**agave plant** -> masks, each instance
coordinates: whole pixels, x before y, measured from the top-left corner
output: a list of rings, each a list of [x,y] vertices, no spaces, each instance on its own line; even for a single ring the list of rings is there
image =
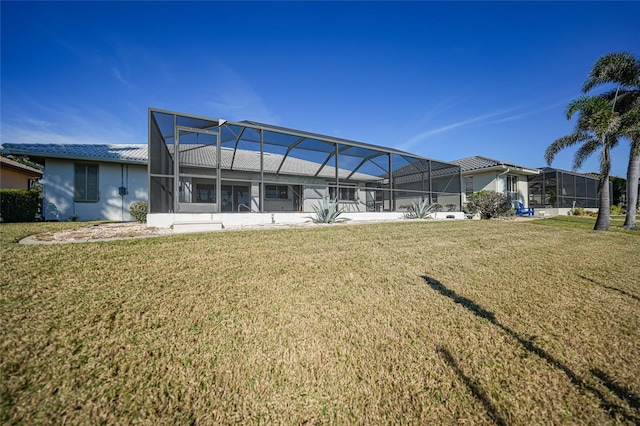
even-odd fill
[[[422,219],[426,218],[430,214],[441,210],[442,206],[436,203],[430,204],[428,199],[420,199],[420,201],[414,202],[408,207],[408,212],[407,217],[412,218]]]
[[[312,206],[315,212],[315,217],[310,218],[316,223],[332,223],[336,221],[338,217],[344,210],[338,207],[338,202],[331,202],[326,199],[316,205]]]

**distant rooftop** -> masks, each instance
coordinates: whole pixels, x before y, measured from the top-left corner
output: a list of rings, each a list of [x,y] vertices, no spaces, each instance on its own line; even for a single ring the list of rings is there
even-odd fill
[[[27,155],[35,158],[57,158],[83,160],[98,160],[112,162],[146,164],[148,156],[147,144],[113,145],[89,144],[25,144],[7,143],[2,145],[5,153],[17,155]]]
[[[25,173],[33,175],[35,177],[42,177],[42,171],[35,168],[19,162],[0,156],[0,167],[5,168],[12,169],[21,171]]]
[[[486,169],[500,168],[509,169],[516,171],[527,172],[535,174],[540,173],[538,168],[524,166],[512,163],[509,163],[494,159],[482,156],[472,156],[452,161],[449,162],[460,166],[462,172],[479,171]]]

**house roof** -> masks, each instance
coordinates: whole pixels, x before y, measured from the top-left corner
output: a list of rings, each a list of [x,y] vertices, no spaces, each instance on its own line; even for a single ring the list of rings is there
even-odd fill
[[[325,165],[324,167],[319,163],[290,156],[286,157],[280,154],[266,152],[263,156],[264,162],[263,167],[264,173],[309,176],[315,176],[330,179],[335,178],[335,167]],[[221,147],[221,165],[223,169],[239,171],[260,171],[260,152],[242,149],[237,149]],[[180,145],[180,161],[184,166],[214,168],[217,163],[217,148],[212,145]],[[358,172],[352,174],[350,169],[339,169],[338,174],[340,179],[345,179],[350,176],[352,180],[371,181],[380,180],[380,177]],[[172,155],[172,145],[168,145],[169,151]]]
[[[560,172],[564,174],[567,174],[577,176],[583,176],[591,179],[595,179],[598,180],[601,174],[592,172],[583,173],[571,170],[567,170],[550,167],[546,166],[541,168],[542,173],[543,172]]]
[[[497,170],[510,169],[515,172],[520,172],[524,174],[539,174],[540,170],[537,168],[533,168],[515,164],[513,163],[509,163],[482,156],[473,156],[451,161],[451,163],[459,165],[463,174],[471,172]]]
[[[592,178],[599,179],[601,174],[593,172],[584,173],[584,175],[585,175]]]
[[[16,170],[28,175],[35,177],[42,177],[42,171],[30,166],[15,161],[4,157],[0,157],[0,167],[5,168]]]
[[[144,144],[118,145],[99,145],[77,144],[70,145],[58,144],[4,144],[3,151],[12,154],[28,155],[37,158],[55,158],[73,160],[100,161],[146,165],[148,161],[148,146]],[[320,164],[315,162],[301,159],[290,156],[285,159],[283,155],[272,153],[264,153],[264,172],[292,175],[313,176],[330,179],[335,177],[335,168],[327,165],[320,169]],[[260,171],[260,153],[255,151],[227,148],[223,147],[221,151],[222,168],[228,170],[251,171]],[[186,166],[197,167],[215,167],[217,154],[215,145],[180,145],[181,162]],[[380,180],[380,177],[362,173],[352,173],[347,169],[339,169],[339,178],[344,179],[350,175],[350,179],[369,181]],[[169,145],[171,155],[173,145]]]
[[[114,145],[90,144],[20,144],[8,143],[3,145],[3,151],[10,154],[23,155],[27,155],[37,158],[57,158],[77,160],[85,160],[141,164],[146,164],[148,156],[146,144]]]

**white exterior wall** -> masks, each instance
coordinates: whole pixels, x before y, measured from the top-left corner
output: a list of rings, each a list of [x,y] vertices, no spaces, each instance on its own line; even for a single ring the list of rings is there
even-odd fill
[[[517,186],[518,195],[517,200],[523,203],[525,207],[528,207],[528,188],[527,177],[522,175],[517,175],[514,173],[504,173],[504,171],[492,171],[488,172],[463,175],[463,185],[462,189],[463,199],[463,203],[467,203],[464,184],[464,177],[473,176],[473,187],[474,193],[481,190],[494,191],[499,193],[506,194],[507,186],[507,175],[512,176],[517,176],[518,179]]]
[[[103,220],[132,221],[129,211],[130,204],[139,201],[148,201],[148,190],[147,169],[146,165],[138,165],[97,162],[84,162],[88,164],[98,164],[99,202],[74,202],[74,161],[59,159],[46,159],[45,169],[42,181],[43,185],[43,213],[45,220],[56,220],[63,221],[68,220],[72,216],[77,216],[80,221],[93,220]],[[128,195],[119,196],[119,186],[127,187]]]
[[[233,228],[245,226],[255,226],[271,224],[288,225],[307,223],[312,223],[313,213],[283,212],[275,212],[273,213],[196,213],[190,214],[160,213],[148,214],[147,219],[147,225],[152,227],[169,228],[182,224],[192,224],[197,230],[196,225],[201,225],[204,232],[208,224],[221,224],[223,228]],[[405,218],[403,212],[345,212],[338,218],[342,220],[361,221],[400,220]]]

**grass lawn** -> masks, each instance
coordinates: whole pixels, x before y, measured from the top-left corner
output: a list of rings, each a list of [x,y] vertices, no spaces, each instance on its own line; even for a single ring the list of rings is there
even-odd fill
[[[549,226],[555,226],[565,228],[572,228],[589,230],[593,230],[596,220],[594,217],[577,216],[557,216],[543,221],[541,220],[536,221],[533,223]],[[638,234],[638,230],[626,230],[622,228],[625,220],[625,215],[618,215],[616,216],[612,216],[610,222],[610,231],[615,232],[622,232],[632,234]],[[637,221],[640,222],[637,215],[636,217]]]
[[[182,235],[124,241],[23,247],[13,242],[26,235],[80,224],[1,225],[0,348],[0,422],[6,424],[64,423],[69,424],[353,423],[364,424],[638,424],[640,418],[640,233],[596,232],[545,220],[528,222],[504,221],[423,221]]]

